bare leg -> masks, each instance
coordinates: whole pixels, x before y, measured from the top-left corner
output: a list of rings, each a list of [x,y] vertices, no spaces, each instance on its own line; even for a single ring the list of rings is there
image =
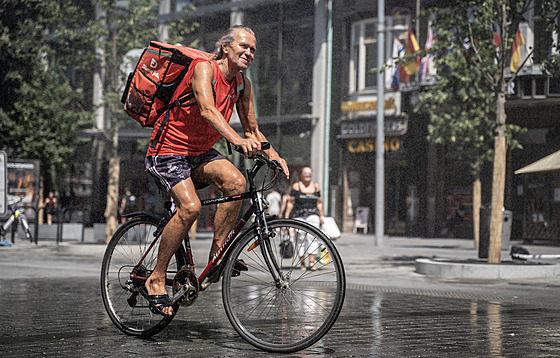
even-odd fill
[[[304,256],[300,256],[300,269],[302,270],[306,270],[305,259],[305,257]]]
[[[175,186],[171,189],[170,193],[174,200],[177,210],[176,214],[172,218],[165,227],[163,231],[159,248],[157,262],[153,272],[146,282],[145,285],[149,295],[163,295],[167,294],[165,287],[166,272],[170,261],[174,254],[181,244],[188,231],[200,213],[200,201],[196,193],[192,180],[188,178]],[[164,313],[171,315],[173,310],[170,306],[163,309]]]
[[[314,270],[318,269],[315,267],[316,261],[315,263],[316,255],[314,254],[310,254],[309,257],[309,265],[310,269],[314,271]]]
[[[226,160],[217,160],[205,164],[194,171],[193,176],[195,180],[209,184],[215,185],[222,193],[225,196],[237,194],[244,192],[246,185],[245,179],[232,163]],[[223,244],[237,219],[241,205],[241,201],[235,201],[233,202],[223,203],[218,206],[215,216],[214,223],[214,237],[209,256],[209,262]]]

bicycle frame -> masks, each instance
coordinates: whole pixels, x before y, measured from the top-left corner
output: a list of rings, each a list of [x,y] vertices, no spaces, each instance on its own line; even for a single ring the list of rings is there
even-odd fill
[[[263,160],[257,159],[255,164],[252,169],[247,170],[247,177],[249,184],[249,189],[247,192],[230,196],[200,201],[202,206],[213,205],[226,202],[237,201],[251,198],[252,204],[230,232],[226,238],[223,245],[219,248],[206,267],[198,277],[198,281],[201,288],[205,289],[204,281],[209,275],[211,269],[220,261],[215,270],[221,271],[226,260],[229,249],[240,235],[241,230],[253,215],[255,215],[255,224],[246,230],[256,230],[258,241],[256,246],[260,246],[268,268],[272,275],[277,286],[281,286],[279,274],[280,270],[278,265],[272,256],[268,254],[267,249],[272,249],[268,246],[263,244],[264,240],[269,234],[262,200],[259,197],[254,181],[254,177],[259,170],[267,163]],[[188,235],[185,239],[185,246],[187,253],[187,257],[190,265],[193,265],[191,250]]]
[[[252,169],[247,169],[247,177],[249,185],[249,190],[243,193],[234,195],[211,199],[206,199],[201,201],[202,206],[214,205],[222,203],[242,200],[251,199],[252,204],[242,217],[235,225],[226,238],[223,244],[216,252],[202,272],[198,277],[198,284],[202,291],[212,282],[203,282],[210,276],[221,273],[225,264],[230,248],[235,243],[237,239],[241,237],[240,232],[253,215],[255,215],[255,223],[245,231],[256,230],[258,240],[255,247],[260,246],[264,258],[267,266],[273,277],[277,287],[281,287],[280,268],[273,255],[269,255],[267,251],[272,249],[265,239],[269,234],[262,200],[259,198],[258,191],[254,182],[254,177],[259,170],[266,164],[266,160],[260,160],[258,156]],[[184,240],[184,245],[187,256],[187,266],[194,267],[194,262],[188,234]],[[157,241],[162,237],[159,229],[156,233],[156,238],[151,244],[144,254],[138,265],[142,263]],[[183,293],[180,291],[170,299],[175,302]],[[159,228],[163,229],[167,222]],[[134,216],[133,213],[128,216]]]

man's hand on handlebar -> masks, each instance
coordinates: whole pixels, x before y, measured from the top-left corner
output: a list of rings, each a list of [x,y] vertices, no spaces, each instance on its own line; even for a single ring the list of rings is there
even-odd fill
[[[251,158],[255,157],[259,150],[261,151],[271,149],[270,143],[266,142],[257,142],[259,149],[253,151],[251,156],[248,156],[246,149],[247,148],[237,144],[232,145],[234,150],[245,155],[245,158]],[[269,160],[276,163],[278,167],[285,175],[288,180],[290,176],[288,166],[285,160],[279,156],[276,151],[272,150],[272,153],[270,153]]]
[[[278,156],[276,152],[273,152],[276,154],[270,156],[269,159],[277,163],[279,168],[282,170],[286,177],[286,179],[289,179],[290,177],[289,169],[285,160],[279,156]]]
[[[240,139],[242,140],[238,143],[234,145],[236,151],[243,153],[245,158],[247,159],[249,158],[253,158],[261,149],[261,142],[255,140],[251,138],[246,138],[244,139]]]

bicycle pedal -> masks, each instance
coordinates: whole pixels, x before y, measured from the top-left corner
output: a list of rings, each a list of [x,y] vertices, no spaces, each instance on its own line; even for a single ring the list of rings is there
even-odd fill
[[[233,268],[234,270],[243,271],[248,271],[248,265],[241,259],[237,259],[235,263]]]
[[[241,271],[248,271],[248,266],[242,259],[238,259],[235,263],[233,268],[231,276],[234,277],[238,277],[241,273]]]

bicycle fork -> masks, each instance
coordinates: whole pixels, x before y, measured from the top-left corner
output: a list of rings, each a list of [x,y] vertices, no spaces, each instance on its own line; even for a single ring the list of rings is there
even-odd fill
[[[269,271],[272,276],[276,286],[279,289],[284,287],[288,283],[283,275],[280,267],[273,252],[270,239],[274,234],[268,227],[264,211],[260,210],[260,216],[257,212],[256,220],[257,242],[260,247],[261,253]]]

